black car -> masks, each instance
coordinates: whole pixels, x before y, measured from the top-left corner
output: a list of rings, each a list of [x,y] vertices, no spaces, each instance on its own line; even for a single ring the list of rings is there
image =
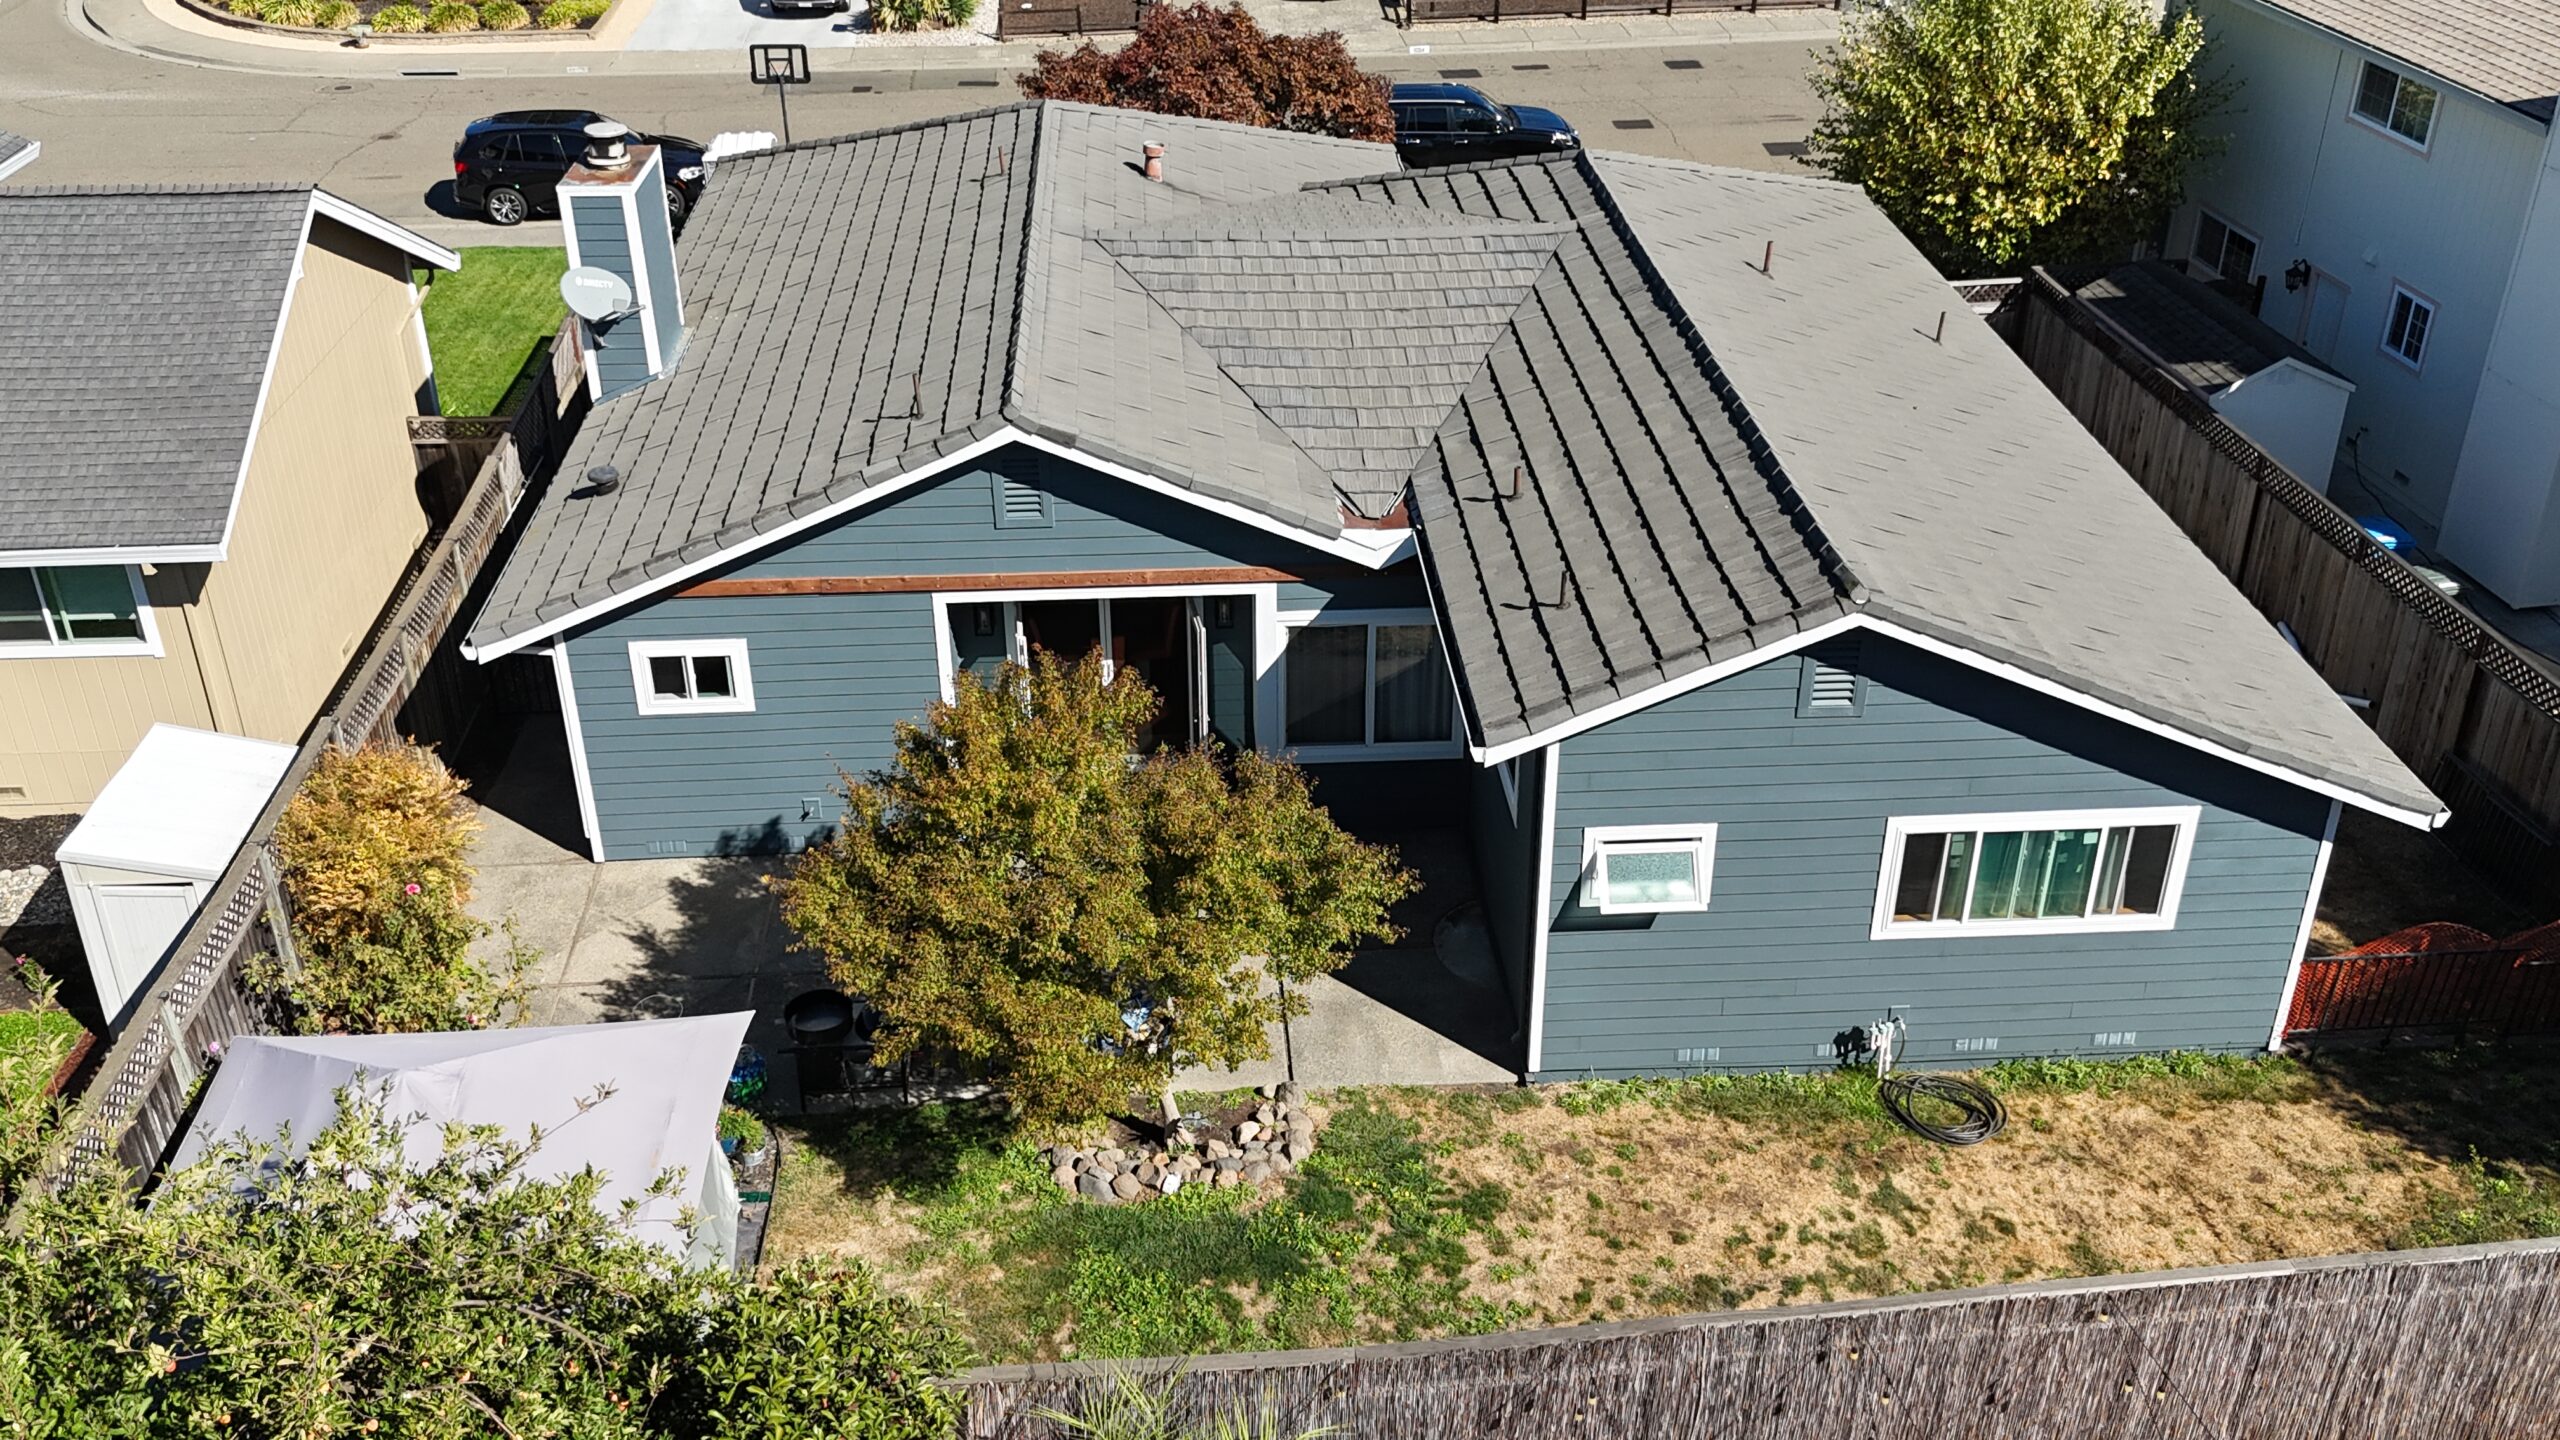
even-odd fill
[[[1572,151],[1581,143],[1572,126],[1556,113],[1540,108],[1499,104],[1470,86],[1450,83],[1406,83],[1393,86],[1391,100],[1396,122],[1398,155],[1407,165],[1417,167]]]
[[[586,148],[585,126],[607,118],[589,110],[538,110],[505,112],[471,122],[454,151],[454,188],[457,204],[479,211],[496,224],[512,227],[534,213],[557,213],[557,183]],[[663,153],[670,218],[680,223],[700,197],[704,183],[703,145],[680,137],[634,133],[633,141],[658,146]]]
[[[791,14],[825,16],[850,10],[850,0],[767,0],[769,10],[778,17]]]

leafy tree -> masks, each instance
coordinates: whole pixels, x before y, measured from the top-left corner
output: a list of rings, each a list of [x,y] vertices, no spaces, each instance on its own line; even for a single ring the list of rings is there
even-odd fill
[[[1134,39],[1115,52],[1104,53],[1089,40],[1068,52],[1043,51],[1017,82],[1026,98],[1065,100],[1361,140],[1393,141],[1394,119],[1388,102],[1389,82],[1360,70],[1336,30],[1308,36],[1270,35],[1236,2],[1221,9],[1197,0],[1188,6],[1152,5],[1143,13]]]
[[[236,1143],[165,1182],[147,1209],[104,1179],[27,1207],[20,1232],[0,1239],[0,1434],[78,1440],[224,1435],[263,1437],[555,1437],[559,1440],[693,1440],[732,1435],[938,1440],[955,1432],[958,1397],[931,1382],[964,1362],[960,1348],[930,1316],[880,1293],[864,1272],[794,1268],[766,1284],[678,1268],[665,1251],[631,1238],[595,1201],[601,1177],[529,1178],[523,1165],[539,1139],[516,1143],[487,1128],[454,1128],[432,1162],[412,1164],[379,1093],[348,1091],[339,1116],[297,1159],[272,1146]]]
[[[1933,263],[1953,278],[1985,275],[2034,259],[2075,258],[2129,250],[2178,203],[2191,168],[2221,153],[2226,139],[2210,128],[2235,91],[2227,80],[2198,77],[2205,37],[2192,11],[2157,16],[2140,0],[1904,0],[1856,10],[1811,78],[1827,107],[1813,134],[1810,159],[1839,179],[1860,184]]]
[[[1105,1114],[1139,1091],[1160,1094],[1170,1118],[1172,1073],[1187,1064],[1229,1065],[1267,1055],[1266,1026],[1305,1009],[1298,991],[1273,993],[1270,980],[1301,984],[1341,965],[1360,938],[1392,935],[1386,909],[1414,886],[1388,849],[1356,843],[1315,806],[1295,766],[1258,755],[1165,750],[1132,760],[1133,740],[1157,709],[1157,697],[1126,668],[1106,685],[1097,654],[1071,666],[1041,656],[1030,670],[1008,664],[990,685],[966,673],[923,725],[901,724],[891,767],[845,784],[848,807],[837,837],[806,852],[778,889],[803,946],[824,955],[837,982],[883,1012],[879,1055],[889,1063],[929,1049],[951,1052],[997,1081],[1025,1121],[1044,1122]]]

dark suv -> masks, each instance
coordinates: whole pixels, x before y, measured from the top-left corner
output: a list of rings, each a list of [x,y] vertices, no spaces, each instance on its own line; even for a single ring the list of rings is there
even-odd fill
[[[1397,128],[1396,146],[1405,165],[1418,167],[1570,151],[1579,147],[1579,138],[1569,123],[1551,110],[1498,104],[1470,86],[1450,83],[1405,83],[1392,86],[1391,101]]]
[[[584,151],[586,125],[607,118],[587,110],[540,110],[502,113],[471,122],[454,151],[454,191],[457,204],[477,210],[497,225],[513,226],[535,213],[557,213],[557,183]],[[662,151],[670,217],[679,224],[701,195],[704,182],[703,148],[699,142],[678,137],[634,133],[634,142],[657,145]]]

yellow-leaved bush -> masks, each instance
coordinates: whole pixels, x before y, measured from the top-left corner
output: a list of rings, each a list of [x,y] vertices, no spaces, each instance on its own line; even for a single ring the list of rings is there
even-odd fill
[[[425,746],[374,744],[351,750],[332,747],[322,757],[287,806],[278,828],[277,843],[297,936],[307,944],[329,949],[368,936],[395,910],[409,883],[434,888],[459,905],[470,898],[467,847],[480,827],[464,786]]]

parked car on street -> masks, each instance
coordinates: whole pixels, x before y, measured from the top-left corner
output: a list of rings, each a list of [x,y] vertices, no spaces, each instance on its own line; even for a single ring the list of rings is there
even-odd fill
[[[1571,124],[1555,112],[1539,108],[1499,104],[1471,86],[1451,83],[1405,83],[1392,86],[1391,101],[1397,128],[1396,146],[1404,164],[1418,167],[1570,151],[1581,143]]]
[[[850,7],[850,0],[766,0],[770,10],[777,17],[789,15],[806,15],[827,16],[847,11]]]
[[[558,182],[587,146],[585,126],[608,117],[586,110],[536,110],[504,112],[470,122],[454,151],[455,202],[502,226],[514,226],[532,215],[556,213]],[[681,137],[634,132],[633,141],[657,146],[663,151],[670,218],[680,224],[702,193],[705,174],[702,143]]]

